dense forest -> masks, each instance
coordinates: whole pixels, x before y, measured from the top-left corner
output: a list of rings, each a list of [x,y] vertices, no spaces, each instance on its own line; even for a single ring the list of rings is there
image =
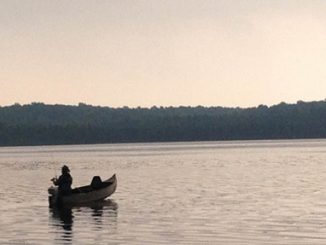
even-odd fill
[[[0,107],[0,146],[34,145],[75,144],[134,142],[192,141],[235,140],[270,139],[326,138],[326,101],[308,102],[299,101],[295,104],[282,103],[269,107],[262,105],[251,108],[198,107],[187,107],[117,108],[91,106],[81,103],[77,106],[57,105],[48,105],[41,103],[34,103],[27,105],[16,104],[11,106]]]

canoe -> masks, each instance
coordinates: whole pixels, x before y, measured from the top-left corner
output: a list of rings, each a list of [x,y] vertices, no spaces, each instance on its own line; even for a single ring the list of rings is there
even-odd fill
[[[98,176],[94,177],[91,184],[86,186],[78,187],[72,190],[71,194],[62,196],[60,196],[58,192],[58,188],[52,186],[48,189],[49,197],[49,206],[51,207],[63,205],[64,206],[72,206],[85,204],[98,201],[102,201],[114,193],[117,187],[117,179],[115,173],[112,177],[102,182]]]

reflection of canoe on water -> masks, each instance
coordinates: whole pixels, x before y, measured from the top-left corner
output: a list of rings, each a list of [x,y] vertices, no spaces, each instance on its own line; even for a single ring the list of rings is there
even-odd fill
[[[72,206],[85,204],[98,201],[103,200],[111,195],[115,192],[117,185],[117,179],[115,173],[112,177],[102,182],[98,175],[93,178],[91,185],[84,186],[76,188],[72,190],[71,194],[63,196],[58,195],[58,191],[57,187],[53,187],[53,186],[48,189],[48,193],[50,194],[49,199],[49,203],[50,207],[57,205],[67,205]]]

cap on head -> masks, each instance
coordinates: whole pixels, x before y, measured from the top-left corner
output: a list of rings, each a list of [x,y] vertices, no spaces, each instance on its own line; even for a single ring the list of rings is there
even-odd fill
[[[70,171],[71,170],[67,167],[69,166],[64,165],[62,168],[62,173],[69,173]]]

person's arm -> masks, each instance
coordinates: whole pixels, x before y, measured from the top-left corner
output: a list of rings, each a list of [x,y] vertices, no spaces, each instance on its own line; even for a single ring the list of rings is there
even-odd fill
[[[59,179],[55,178],[51,179],[54,185],[58,186],[60,184],[61,180],[61,176],[60,175]]]
[[[54,185],[56,183],[57,179],[58,178],[54,177],[50,180],[53,182]]]

